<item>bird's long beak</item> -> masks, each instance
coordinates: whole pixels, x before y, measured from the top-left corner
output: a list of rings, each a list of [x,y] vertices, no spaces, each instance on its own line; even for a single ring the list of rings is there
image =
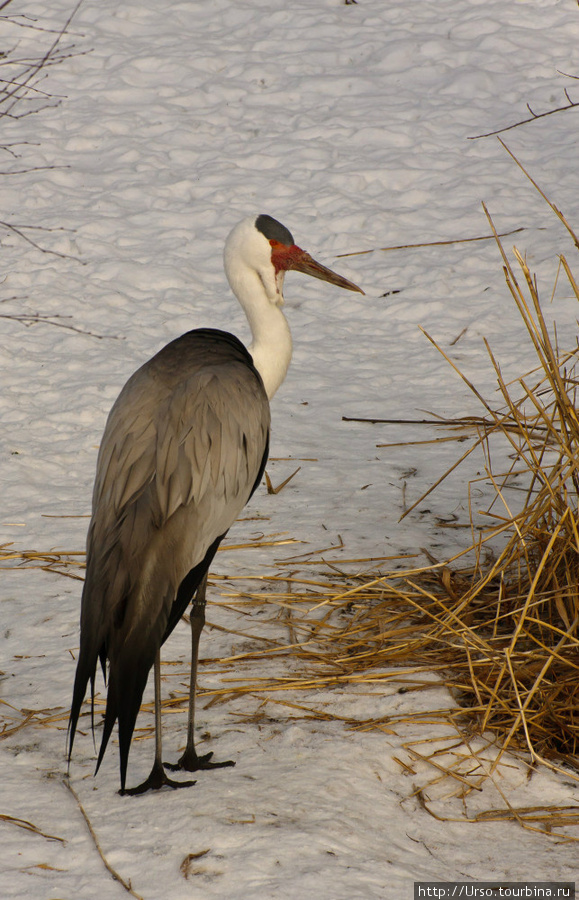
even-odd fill
[[[345,289],[357,292],[364,294],[364,291],[356,285],[313,259],[308,253],[298,248],[291,248],[299,251],[299,253],[292,253],[291,264],[287,267],[325,281]]]

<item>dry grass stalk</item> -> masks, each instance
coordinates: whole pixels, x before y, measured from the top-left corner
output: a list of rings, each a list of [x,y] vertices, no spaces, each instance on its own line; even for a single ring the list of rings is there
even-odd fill
[[[82,576],[76,574],[69,569],[85,569],[84,555],[84,551],[35,551],[11,549],[12,544],[0,545],[0,569],[27,568],[38,568],[48,572],[52,572],[78,580],[83,580]]]
[[[97,852],[106,869],[114,880],[120,884],[126,892],[138,900],[143,900],[143,897],[134,890],[130,880],[125,880],[114,868],[108,861],[101,847],[97,836],[90,819],[78,795],[70,783],[68,777],[64,777],[61,782],[72,795],[85,822],[94,845]]]
[[[60,837],[46,833],[29,821],[21,818],[12,816],[8,814],[0,814],[0,821],[14,825],[34,834],[42,837],[49,841],[59,842],[64,845],[66,845],[67,841]]]

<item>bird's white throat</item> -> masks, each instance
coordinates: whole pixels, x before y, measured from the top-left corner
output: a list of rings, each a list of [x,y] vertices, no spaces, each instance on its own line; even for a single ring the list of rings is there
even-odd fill
[[[262,379],[268,398],[271,399],[285,378],[292,357],[292,338],[288,323],[280,307],[270,303],[269,308],[266,315],[260,314],[258,321],[254,322],[248,317],[253,336],[253,341],[249,348],[254,364]]]

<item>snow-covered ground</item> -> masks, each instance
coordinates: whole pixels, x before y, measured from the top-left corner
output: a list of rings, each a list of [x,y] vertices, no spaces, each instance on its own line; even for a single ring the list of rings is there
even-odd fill
[[[343,422],[347,417],[420,418],[424,410],[448,417],[481,413],[475,400],[417,326],[431,334],[487,398],[496,384],[482,340],[487,337],[508,378],[523,374],[533,362],[492,241],[370,253],[336,260],[339,253],[487,235],[484,200],[499,231],[525,230],[504,241],[523,250],[549,301],[560,252],[574,254],[568,235],[495,138],[468,139],[528,117],[527,102],[537,114],[578,99],[579,9],[571,0],[444,0],[433,2],[357,0],[82,0],[61,46],[65,59],[48,68],[37,92],[0,120],[0,217],[39,244],[38,250],[12,229],[2,228],[0,447],[1,484],[0,543],[30,550],[82,551],[98,444],[109,408],[128,375],[167,341],[193,327],[211,324],[248,337],[247,323],[226,286],[221,251],[229,229],[246,214],[268,212],[289,227],[300,246],[365,289],[364,298],[290,272],[284,293],[296,351],[288,378],[273,402],[271,481],[279,484],[301,464],[297,476],[276,496],[260,489],[230,536],[230,544],[289,539],[304,543],[222,551],[213,569],[219,576],[287,571],[286,558],[331,547],[327,559],[378,558],[428,549],[441,559],[461,549],[461,531],[439,528],[438,518],[468,521],[467,486],[481,460],[461,470],[400,524],[399,515],[455,460],[456,444],[380,449],[376,444],[425,439],[424,429]],[[307,721],[270,702],[263,717],[254,715],[259,701],[247,699],[199,710],[199,724],[219,759],[235,758],[236,768],[200,774],[195,789],[119,798],[116,746],[112,746],[95,780],[91,736],[77,738],[70,778],[109,862],[142,898],[327,898],[333,900],[411,897],[414,880],[574,879],[577,846],[505,823],[465,824],[450,800],[436,811],[458,821],[437,822],[413,796],[413,778],[399,762],[401,741],[423,737],[425,728],[401,735],[347,731],[339,721]],[[2,815],[30,821],[42,835],[0,818],[2,897],[122,897],[127,890],[107,873],[76,802],[63,783],[66,719],[50,727],[30,724],[2,741]],[[32,568],[2,571],[3,673],[0,697],[11,724],[23,709],[61,713],[69,706],[78,636],[80,582]],[[578,112],[572,108],[504,133],[503,139],[572,223],[579,225]],[[12,58],[41,57],[75,8],[70,0],[15,0],[0,11],[1,49]],[[574,805],[578,784],[540,771],[529,781],[523,766],[511,759],[466,812],[502,805],[498,787],[514,806]],[[299,702],[345,717],[367,718],[417,704],[447,705],[441,688],[418,697],[390,688],[351,686],[299,695]],[[576,343],[576,302],[561,283],[549,311],[557,321],[562,346]],[[185,680],[189,638],[185,626],[172,636],[166,657],[183,665],[167,673],[167,692]],[[249,618],[217,606],[208,617],[233,630],[259,633],[260,615]],[[230,655],[238,637],[207,628],[202,656]],[[184,742],[185,710],[165,718],[167,757]],[[149,771],[153,742],[133,743],[130,782]],[[26,313],[53,318],[26,328],[12,317]],[[203,686],[220,683],[210,670],[200,672]],[[281,674],[283,663],[269,662],[267,674]],[[179,865],[191,853],[192,857],[187,879]]]

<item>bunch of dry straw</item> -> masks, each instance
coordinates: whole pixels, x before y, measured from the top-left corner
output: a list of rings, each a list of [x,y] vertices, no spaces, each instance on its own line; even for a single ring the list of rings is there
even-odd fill
[[[429,761],[443,779],[451,778],[462,785],[463,796],[492,776],[507,751],[515,752],[532,767],[541,763],[578,781],[579,723],[579,420],[576,407],[578,347],[563,351],[545,321],[537,284],[520,252],[513,251],[520,271],[516,273],[494,231],[502,255],[507,285],[520,313],[538,361],[532,372],[507,385],[490,347],[486,346],[500,387],[501,407],[495,410],[466,378],[460,375],[484,406],[484,416],[470,420],[478,435],[467,454],[479,445],[485,452],[486,476],[496,495],[482,527],[471,517],[473,541],[468,553],[441,564],[354,581],[314,586],[323,599],[314,605],[315,615],[295,615],[308,599],[307,592],[277,597],[279,603],[291,616],[295,641],[285,649],[309,666],[292,679],[247,682],[243,688],[267,692],[341,683],[384,682],[404,676],[416,691],[431,685],[426,674],[436,672],[450,690],[449,708],[418,714],[413,721],[428,724],[447,722],[454,728],[454,753],[449,742],[441,749],[439,737],[406,744],[411,758]],[[578,808],[509,811],[511,817],[538,831],[579,822]],[[511,464],[507,472],[492,471],[490,445],[497,436],[509,444]],[[350,727],[391,729],[412,722],[412,713],[347,723]],[[513,512],[504,488],[515,473],[525,486],[524,500]],[[559,275],[563,273],[574,296],[579,300],[579,288],[565,256],[561,256]],[[579,241],[560,212],[553,208],[579,248]],[[490,818],[504,818],[504,811],[490,811]],[[279,646],[262,654],[280,653]]]

